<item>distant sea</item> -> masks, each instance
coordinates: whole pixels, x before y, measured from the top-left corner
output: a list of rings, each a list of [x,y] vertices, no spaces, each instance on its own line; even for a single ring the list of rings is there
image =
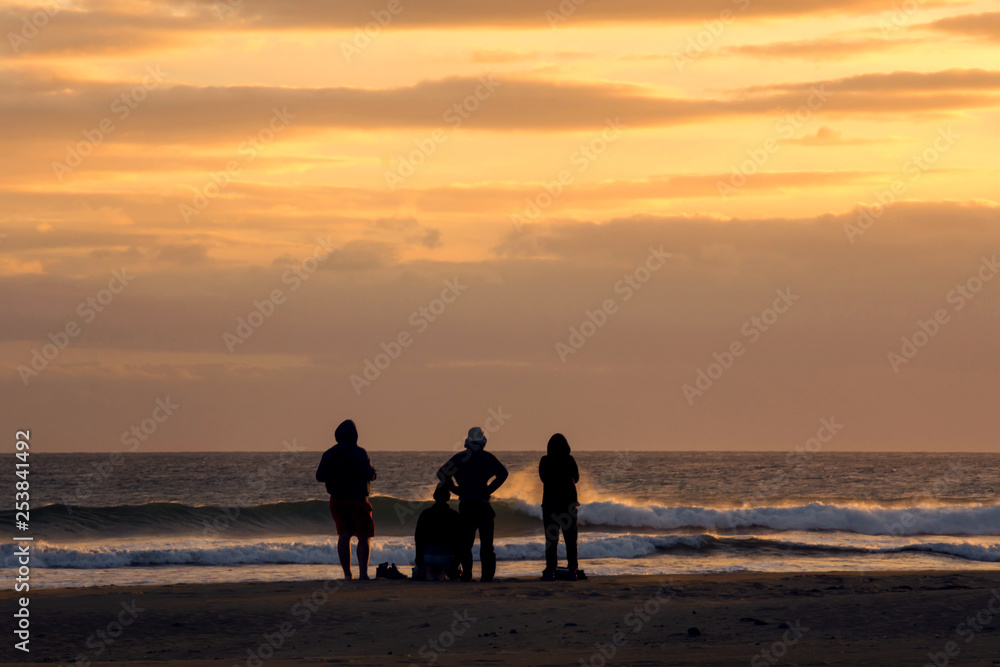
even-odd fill
[[[582,567],[590,574],[658,574],[759,571],[778,572],[992,569],[1000,568],[1000,456],[996,454],[716,453],[578,452]],[[335,533],[324,488],[313,477],[321,452],[287,451],[283,453],[241,453],[31,454],[32,587],[56,587],[340,578]],[[368,451],[379,474],[372,486],[376,532],[371,563],[394,562],[406,573],[413,560],[412,535],[418,513],[429,504],[436,470],[452,453]],[[544,567],[537,452],[495,452],[512,474],[496,497],[498,576],[538,576]],[[10,578],[17,567],[13,543],[0,545],[0,563]],[[0,512],[13,535],[14,511]],[[13,465],[7,469],[8,488],[13,488]]]

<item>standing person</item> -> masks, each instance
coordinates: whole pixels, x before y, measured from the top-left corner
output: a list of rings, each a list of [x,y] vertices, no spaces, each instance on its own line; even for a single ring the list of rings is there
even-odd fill
[[[444,581],[447,577],[456,578],[465,540],[463,524],[460,514],[449,506],[450,492],[444,485],[439,485],[433,493],[434,504],[421,513],[415,526],[415,563],[418,573],[422,573],[424,579]]]
[[[557,565],[559,532],[561,528],[566,543],[567,561],[570,580],[575,580],[578,567],[578,549],[577,545],[579,504],[575,485],[579,480],[579,471],[567,440],[562,434],[556,433],[549,440],[547,446],[547,454],[541,458],[539,465],[539,475],[543,484],[542,512],[545,537],[546,566],[542,576],[543,580],[553,580]]]
[[[480,426],[469,429],[465,444],[465,451],[456,454],[438,470],[437,475],[442,484],[460,498],[459,509],[465,528],[465,540],[462,551],[462,581],[472,581],[472,551],[478,530],[480,542],[481,582],[493,581],[496,569],[496,559],[493,544],[495,525],[495,513],[490,505],[490,497],[507,479],[508,471],[493,454],[484,450],[487,440]]]
[[[344,420],[335,431],[336,444],[324,453],[316,473],[317,481],[324,482],[330,497],[330,508],[338,531],[338,555],[346,579],[353,579],[350,565],[352,536],[358,537],[357,556],[360,580],[369,580],[368,569],[374,526],[372,515],[372,507],[368,500],[370,492],[370,482],[376,479],[376,471],[371,465],[367,452],[357,444],[358,433],[353,420]]]

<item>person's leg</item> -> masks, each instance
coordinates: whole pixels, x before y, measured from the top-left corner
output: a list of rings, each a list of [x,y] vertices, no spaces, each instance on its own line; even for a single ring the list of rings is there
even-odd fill
[[[545,545],[545,557],[546,565],[544,575],[550,575],[555,572],[557,565],[557,552],[559,532],[559,526],[551,508],[543,508],[543,521]]]
[[[340,500],[331,497],[329,504],[331,513],[336,525],[338,536],[338,544],[337,549],[340,562],[344,572],[345,579],[353,579],[350,567],[350,542],[353,532],[350,521]]]
[[[358,536],[357,556],[359,567],[359,579],[364,580],[369,580],[368,569],[371,550],[371,537]]]
[[[459,511],[462,518],[464,531],[464,539],[461,557],[462,570],[461,581],[471,581],[472,575],[472,565],[473,561],[472,550],[475,541],[476,529],[476,520],[473,514],[474,507],[470,501],[460,501],[459,506]]]
[[[338,554],[344,573],[345,579],[352,579],[353,577],[350,566],[351,548],[351,534],[340,534],[338,538]],[[360,547],[359,554],[360,556]]]
[[[480,509],[479,534],[481,553],[481,581],[486,582],[494,581],[496,569],[496,560],[493,543],[495,526],[495,512],[488,503],[482,503]]]
[[[567,551],[568,570],[573,574],[578,568],[578,512],[576,506],[569,506],[568,513],[570,520],[564,528],[563,532],[566,543]]]
[[[359,568],[359,580],[369,580],[368,569],[371,551],[371,540],[374,533],[374,524],[372,516],[372,505],[367,500],[353,503],[352,519],[354,526],[353,532],[358,536],[357,556]]]

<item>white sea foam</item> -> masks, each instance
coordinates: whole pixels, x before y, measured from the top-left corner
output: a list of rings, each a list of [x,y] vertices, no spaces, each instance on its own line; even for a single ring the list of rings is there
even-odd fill
[[[724,509],[690,506],[635,505],[612,501],[582,504],[579,515],[581,525],[673,530],[687,528],[718,530],[761,528],[783,531],[839,531],[870,535],[906,536],[927,535],[1000,535],[1000,505],[975,505],[928,507],[890,508],[871,506],[845,506],[815,502],[800,506],[762,507],[739,509]],[[541,518],[541,509],[518,500],[513,502],[524,512]]]
[[[261,564],[339,564],[335,544],[330,540],[219,542],[203,540],[150,545],[88,545],[60,546],[42,542],[33,545],[32,566],[39,568],[64,568],[97,569],[178,565],[225,566]],[[907,539],[882,539],[866,544],[848,539],[788,539],[757,536],[592,534],[580,538],[580,559],[632,559],[681,550],[700,551],[715,549],[748,556],[767,550],[780,549],[791,553],[800,552],[861,555],[920,552],[984,562],[1000,562],[1000,544],[959,541],[923,541]],[[497,541],[496,554],[501,561],[538,560],[543,558],[544,544],[540,538],[512,538]],[[413,541],[405,538],[375,539],[373,544],[372,563],[390,561],[402,566],[412,564]],[[17,567],[17,559],[12,545],[0,545],[0,564],[6,568]],[[561,557],[565,557],[564,545],[560,544]],[[478,545],[473,554],[478,558]]]

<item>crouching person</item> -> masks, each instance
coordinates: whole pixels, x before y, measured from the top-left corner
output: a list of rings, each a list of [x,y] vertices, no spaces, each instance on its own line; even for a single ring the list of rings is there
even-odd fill
[[[449,506],[450,492],[444,485],[439,485],[433,494],[434,504],[422,512],[417,521],[414,538],[416,551],[415,560],[414,578],[441,581],[447,578],[458,579],[461,573],[460,561],[464,537],[464,528],[460,514]]]

